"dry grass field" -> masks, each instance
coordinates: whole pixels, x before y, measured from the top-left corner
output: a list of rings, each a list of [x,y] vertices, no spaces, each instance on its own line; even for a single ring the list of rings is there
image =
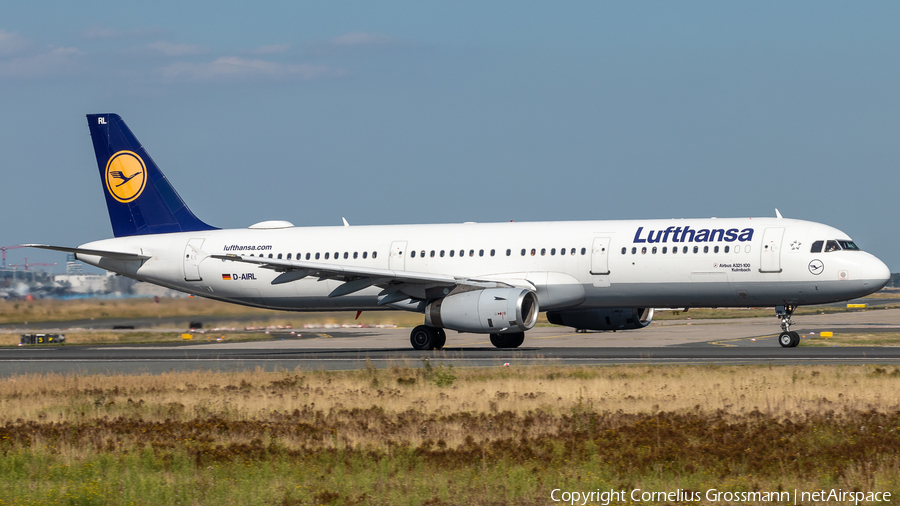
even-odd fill
[[[310,313],[281,311],[248,307],[196,297],[184,298],[162,298],[158,303],[146,298],[103,300],[93,299],[64,301],[49,299],[29,301],[0,301],[0,325],[46,322],[89,320],[99,326],[104,324],[104,320],[112,318],[172,318],[183,317],[185,327],[189,322],[214,316],[222,327],[243,327],[249,325],[292,325],[295,329],[309,323],[324,324],[395,324],[399,326],[413,326],[421,324],[422,315],[400,311],[378,311],[364,312],[357,320],[355,312]],[[241,317],[240,321],[228,321],[229,317]]]
[[[93,320],[100,326],[106,318],[161,318],[184,317],[185,321],[207,317],[221,319],[224,327],[228,317],[242,317],[241,322],[231,326],[247,325],[247,316],[254,323],[262,324],[266,323],[291,324],[296,328],[308,323],[329,324],[393,324],[412,327],[421,323],[421,315],[399,311],[365,311],[357,321],[355,312],[310,313],[277,311],[242,306],[196,297],[184,298],[162,298],[158,303],[148,298],[120,299],[109,300],[89,299],[63,301],[51,299],[0,301],[0,325],[58,321]],[[772,308],[694,308],[689,311],[657,311],[656,320],[722,318],[772,317]],[[848,311],[841,307],[800,307],[796,315]],[[900,298],[900,290],[885,289],[870,296],[873,303],[885,298]],[[546,317],[542,314],[538,324],[547,324]]]
[[[223,373],[199,372],[133,376],[16,376],[0,381],[0,504],[279,504],[480,505],[551,504],[551,490],[635,489],[665,491],[826,489],[900,491],[900,368],[865,366],[698,366],[630,366],[591,368],[531,367],[456,369],[431,363],[424,366],[338,372],[306,371]]]

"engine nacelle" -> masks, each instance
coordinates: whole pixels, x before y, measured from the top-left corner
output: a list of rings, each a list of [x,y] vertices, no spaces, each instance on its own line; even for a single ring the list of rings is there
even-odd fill
[[[547,316],[549,323],[573,327],[577,329],[594,330],[607,330],[638,329],[646,327],[651,323],[654,313],[653,308],[617,308],[613,309],[586,309],[559,311],[548,311]]]
[[[474,290],[450,295],[428,304],[425,310],[425,325],[451,329],[457,331],[479,333],[506,333],[523,332],[531,329],[536,323],[539,311],[538,300],[534,292],[519,288],[492,288],[480,290]]]

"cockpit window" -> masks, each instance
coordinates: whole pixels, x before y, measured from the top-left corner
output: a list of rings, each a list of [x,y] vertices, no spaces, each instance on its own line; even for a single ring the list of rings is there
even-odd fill
[[[843,250],[859,251],[860,249],[854,242],[847,240],[839,240],[838,242]]]
[[[826,243],[825,248],[825,252],[829,252],[838,251],[840,250],[840,248],[837,241],[833,240],[828,240]]]
[[[824,241],[819,240],[821,241],[815,241],[812,245],[811,249],[811,253],[821,253],[824,242]]]

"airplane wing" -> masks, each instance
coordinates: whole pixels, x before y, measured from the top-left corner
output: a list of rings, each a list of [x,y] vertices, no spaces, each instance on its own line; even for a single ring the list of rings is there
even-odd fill
[[[152,256],[133,253],[98,250],[77,248],[36,244],[25,244],[21,246],[65,252],[112,258],[120,260],[142,260],[151,258]]]
[[[321,280],[328,279],[340,280],[346,282],[330,293],[329,297],[348,295],[372,286],[383,288],[379,304],[386,304],[412,298],[425,299],[425,289],[442,287],[451,289],[459,285],[466,285],[479,288],[504,287],[513,286],[501,281],[476,279],[439,274],[363,267],[304,261],[295,261],[227,254],[228,255],[211,255],[210,258],[253,264],[282,273],[273,280],[271,284],[280,284],[299,280],[313,275]]]

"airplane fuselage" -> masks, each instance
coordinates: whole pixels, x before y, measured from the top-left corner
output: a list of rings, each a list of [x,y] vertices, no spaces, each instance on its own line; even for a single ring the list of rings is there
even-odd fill
[[[504,281],[519,286],[525,279],[536,291],[541,310],[624,307],[735,307],[820,304],[864,296],[881,288],[889,273],[882,262],[866,252],[850,250],[810,252],[813,242],[835,240],[851,241],[846,234],[829,226],[807,221],[777,218],[703,219],[509,223],[235,229],[149,235],[105,240],[84,244],[83,248],[139,253],[152,257],[142,262],[78,255],[79,260],[131,277],[198,295],[241,304],[285,310],[362,310],[389,309],[378,305],[379,288],[372,287],[348,295],[328,297],[343,282],[309,277],[288,283],[272,284],[278,273],[267,268],[208,257],[227,254],[428,273]]]

